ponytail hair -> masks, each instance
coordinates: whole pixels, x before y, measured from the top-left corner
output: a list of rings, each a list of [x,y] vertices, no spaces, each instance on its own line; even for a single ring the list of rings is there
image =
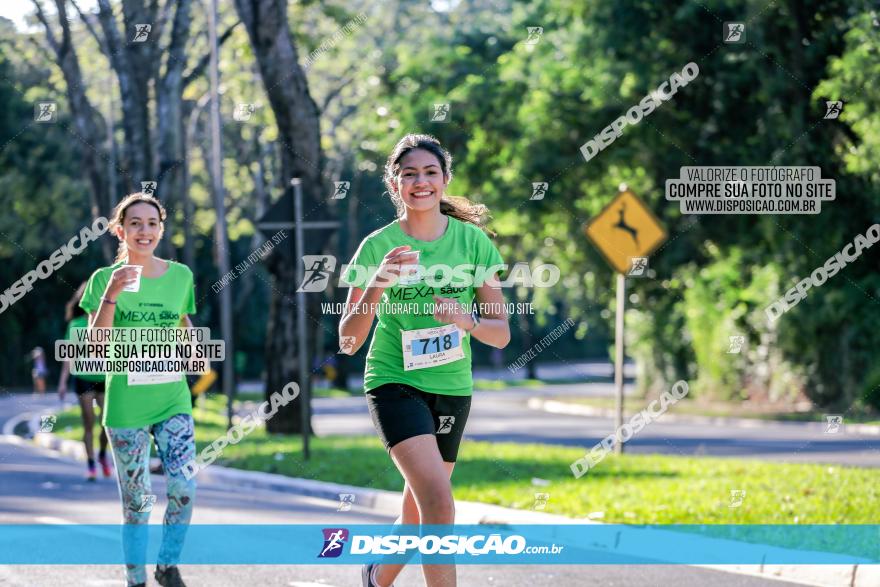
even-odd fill
[[[127,209],[134,204],[145,203],[154,206],[159,214],[160,222],[164,223],[167,215],[165,210],[160,201],[151,195],[141,192],[136,192],[128,195],[119,202],[113,210],[109,225],[110,229],[115,231],[116,226],[122,226]],[[123,238],[118,240],[120,240],[118,249],[114,264],[124,260],[127,256],[127,247]]]
[[[400,162],[405,155],[414,149],[420,149],[430,152],[438,159],[442,171],[447,180],[452,180],[452,156],[440,143],[435,137],[425,134],[408,134],[397,143],[388,158],[385,166],[383,179],[391,200],[395,207],[398,219],[405,213],[405,207],[402,197],[396,192],[395,182],[400,170]],[[492,236],[496,235],[486,227],[486,222],[490,216],[488,208],[484,205],[475,203],[462,196],[445,196],[441,196],[440,207],[441,213],[467,223],[474,224]]]

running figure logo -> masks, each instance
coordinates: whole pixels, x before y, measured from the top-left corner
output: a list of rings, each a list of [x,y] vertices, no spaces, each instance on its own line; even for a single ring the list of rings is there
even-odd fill
[[[151,494],[141,495],[141,504],[137,511],[141,513],[146,512],[152,512],[153,506],[156,502],[158,496]]]
[[[447,434],[451,432],[455,421],[455,416],[439,416],[440,423],[436,434]]]
[[[143,194],[150,195],[154,195],[157,188],[157,181],[142,181],[141,184],[142,188],[141,190]]]
[[[626,223],[625,218],[625,213],[626,207],[625,203],[620,206],[619,212],[619,219],[617,223],[612,227],[628,232],[635,242],[636,246],[638,246],[638,230]]]
[[[43,123],[48,122],[55,122],[57,111],[57,104],[54,102],[40,102],[35,103],[34,114],[34,118],[35,122]]]
[[[729,336],[729,348],[727,352],[729,354],[738,354],[740,353],[745,342],[745,335],[735,335],[733,336]]]
[[[47,416],[40,416],[40,432],[52,432],[56,421],[56,415],[49,415]]]
[[[543,33],[543,27],[527,27],[527,31],[528,35],[525,44],[532,46],[536,45],[540,40]]]
[[[339,493],[340,503],[337,511],[350,511],[353,504],[355,500],[354,494],[344,493]]]
[[[145,42],[148,38],[149,34],[151,31],[151,24],[135,24],[135,35],[131,42]]]
[[[335,191],[331,199],[343,199],[345,198],[350,187],[350,182],[346,181],[334,181],[335,187]]]
[[[255,104],[245,103],[238,103],[233,112],[233,120],[240,122],[244,122],[250,120],[251,116],[255,111]]]
[[[535,501],[533,505],[533,510],[544,510],[548,500],[550,496],[549,493],[535,493]]]
[[[448,122],[448,117],[450,106],[447,102],[442,104],[433,104],[433,112],[431,122]]]
[[[724,43],[734,44],[735,43],[743,43],[745,40],[745,27],[744,23],[734,22],[724,22]]]
[[[631,265],[627,276],[636,277],[640,277],[644,276],[648,266],[648,257],[631,257]]]
[[[825,414],[824,417],[826,421],[826,424],[824,432],[826,434],[835,434],[840,433],[843,422],[843,416],[838,414]]]
[[[826,112],[823,119],[837,119],[842,111],[843,107],[843,101],[826,101]]]
[[[322,551],[319,553],[318,558],[334,558],[338,557],[342,554],[344,543],[348,540],[349,534],[349,530],[342,528],[326,528],[322,530],[324,537],[324,543]]]
[[[356,336],[341,336],[340,339],[340,349],[337,354],[353,354],[353,351],[356,340]]]
[[[746,495],[746,490],[738,489],[731,489],[730,492],[730,501],[729,508],[736,508],[741,506]]]
[[[532,182],[533,190],[530,200],[542,200],[546,194],[549,184],[546,182]]]
[[[297,290],[299,292],[319,292],[324,291],[329,283],[329,277],[334,272],[336,264],[336,258],[331,255],[303,255],[303,262],[305,269],[305,274],[303,282]]]

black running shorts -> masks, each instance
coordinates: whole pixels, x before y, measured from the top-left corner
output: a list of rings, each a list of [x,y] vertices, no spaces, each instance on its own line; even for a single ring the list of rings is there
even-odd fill
[[[387,450],[404,440],[418,435],[435,434],[441,456],[445,462],[455,462],[469,412],[471,403],[471,396],[454,396],[428,393],[405,384],[393,383],[383,385],[366,392],[367,402],[374,425]]]
[[[86,393],[93,392],[97,394],[105,393],[105,381],[97,382],[87,381],[78,377],[74,377],[74,389],[77,396],[80,396]]]

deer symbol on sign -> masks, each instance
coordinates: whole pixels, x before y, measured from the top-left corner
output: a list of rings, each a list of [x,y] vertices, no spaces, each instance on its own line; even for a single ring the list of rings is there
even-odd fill
[[[617,223],[613,227],[623,230],[627,232],[631,235],[634,240],[636,245],[638,246],[638,231],[634,228],[626,223],[624,216],[625,214],[626,205],[622,203],[619,212],[619,219]]]

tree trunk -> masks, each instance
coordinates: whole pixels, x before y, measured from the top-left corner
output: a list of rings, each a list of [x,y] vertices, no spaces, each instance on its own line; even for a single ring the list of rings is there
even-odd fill
[[[306,77],[298,62],[297,52],[288,27],[286,0],[235,0],[237,11],[248,32],[269,102],[278,125],[281,156],[281,176],[284,187],[284,197],[290,197],[290,179],[298,176],[302,181],[306,221],[324,218],[325,208],[321,203],[321,177],[322,156],[320,148],[319,116],[317,108],[308,90]],[[297,340],[295,318],[296,265],[303,254],[316,254],[320,252],[326,239],[326,232],[308,231],[304,251],[293,251],[295,240],[292,235],[284,241],[286,246],[275,247],[267,262],[275,282],[271,302],[266,348],[266,395],[279,391],[290,381],[299,382],[298,370],[309,366],[297,364],[297,345],[305,342]],[[295,401],[280,410],[277,416],[267,422],[269,432],[301,433],[300,416],[302,402]],[[310,340],[314,340],[315,325],[320,321],[320,295],[308,295],[306,332]]]
[[[124,31],[120,34],[109,0],[98,0],[99,18],[111,65],[119,81],[125,140],[123,150],[126,166],[123,181],[124,191],[140,191],[142,181],[155,180],[152,152],[149,109],[149,87],[156,71],[155,62],[160,53],[158,45],[160,30],[157,14],[157,3],[128,0],[123,0],[123,13]],[[152,28],[144,41],[135,43],[136,25],[149,24]]]
[[[173,232],[174,208],[181,203],[185,197],[184,174],[184,161],[185,157],[183,131],[184,127],[182,102],[183,72],[186,60],[185,50],[190,28],[190,10],[191,0],[179,0],[176,8],[165,71],[156,88],[158,149],[159,168],[157,178],[159,191],[169,212],[165,227],[169,238],[164,239],[166,255],[173,250],[170,237]],[[184,217],[184,224],[192,220]]]
[[[66,3],[62,0],[55,0],[58,18],[61,29],[60,40],[55,36],[39,2],[35,1],[38,17],[45,28],[48,42],[54,53],[65,80],[66,92],[74,126],[73,134],[78,138],[83,172],[91,187],[89,194],[92,218],[110,214],[112,203],[109,181],[104,164],[97,147],[105,142],[106,136],[105,122],[99,113],[93,106],[86,95],[77,55],[72,40],[66,10]],[[109,238],[102,238],[100,242],[104,258],[109,263],[114,256]]]

